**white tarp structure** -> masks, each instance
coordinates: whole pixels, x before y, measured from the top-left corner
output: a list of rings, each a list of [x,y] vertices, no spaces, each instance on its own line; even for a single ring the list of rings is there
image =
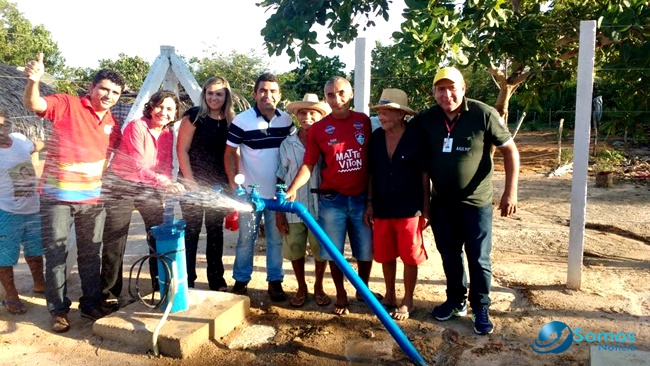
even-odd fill
[[[169,90],[178,94],[179,84],[182,85],[190,97],[194,105],[198,105],[201,88],[185,63],[180,57],[175,54],[175,48],[172,46],[163,46],[160,47],[161,53],[152,64],[151,68],[142,85],[134,103],[131,108],[127,118],[123,127],[129,122],[136,118],[140,117],[145,104],[154,93],[161,89]]]

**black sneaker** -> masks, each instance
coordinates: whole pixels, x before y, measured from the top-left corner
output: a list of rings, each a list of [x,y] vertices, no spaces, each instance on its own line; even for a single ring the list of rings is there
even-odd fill
[[[493,331],[493,324],[489,318],[489,312],[487,308],[479,308],[477,309],[472,309],[472,320],[474,323],[474,329],[475,333],[482,335],[491,334]]]
[[[431,313],[433,317],[440,321],[445,321],[455,316],[458,317],[465,316],[467,313],[467,305],[465,300],[460,303],[454,302],[447,300],[442,304],[438,306],[434,307]]]
[[[232,293],[240,295],[245,295],[247,292],[247,286],[248,282],[246,282],[236,281],[235,284],[232,289]]]
[[[88,319],[95,321],[108,315],[105,311],[100,308],[102,307],[98,308],[95,308],[90,311],[87,312],[82,310],[81,312],[81,316]]]
[[[272,301],[275,302],[280,302],[285,301],[287,300],[287,296],[282,287],[282,281],[270,281],[268,285],[268,293],[270,296]]]

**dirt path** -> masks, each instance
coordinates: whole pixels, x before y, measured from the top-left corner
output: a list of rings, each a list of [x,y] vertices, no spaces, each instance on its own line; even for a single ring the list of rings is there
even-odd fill
[[[444,300],[444,279],[439,256],[433,245],[431,231],[425,233],[430,259],[421,267],[415,295],[417,310],[410,319],[399,324],[417,349],[430,364],[453,365],[565,365],[588,364],[590,342],[576,342],[565,352],[558,355],[539,355],[530,348],[542,326],[553,320],[564,322],[574,330],[582,328],[583,333],[635,333],[634,346],[640,350],[650,351],[650,185],[620,181],[613,189],[596,189],[589,180],[584,262],[581,290],[566,289],[570,210],[571,176],[545,178],[555,158],[524,160],[525,167],[520,181],[520,206],[515,218],[494,218],[492,314],[496,329],[491,336],[474,335],[470,318],[466,317],[446,322],[436,322],[429,314],[430,309]],[[17,267],[17,280],[29,312],[22,316],[12,316],[0,308],[0,365],[86,365],[90,364],[159,365],[346,365],[352,361],[380,365],[409,365],[409,361],[376,318],[365,305],[353,299],[354,289],[348,284],[352,315],[344,317],[333,316],[330,308],[319,308],[311,298],[305,307],[293,310],[288,303],[271,304],[266,293],[264,243],[260,240],[255,261],[255,273],[249,287],[252,311],[247,324],[270,325],[278,332],[270,342],[254,348],[232,350],[227,347],[236,333],[213,344],[207,344],[192,358],[185,360],[153,357],[123,344],[102,339],[92,334],[91,323],[80,317],[75,303],[70,315],[73,330],[62,335],[52,334],[43,296],[30,293],[31,281],[24,261]],[[519,132],[518,140],[524,156],[533,156],[527,146],[538,154],[553,154],[553,136],[535,136],[526,144],[527,134]],[[130,264],[145,253],[142,224],[136,214],[137,223],[132,224],[128,260]],[[226,273],[231,274],[236,233],[226,233]],[[375,263],[371,277],[371,290],[383,292],[382,268]],[[285,261],[285,290],[292,295],[296,290],[289,263]],[[79,278],[72,272],[69,297],[79,298]],[[199,262],[199,288],[206,289],[203,256]],[[327,293],[334,295],[334,288],[328,274],[325,285]],[[495,174],[496,191],[500,192],[503,172]],[[307,272],[309,278],[313,278],[313,259],[309,258]],[[398,282],[401,278],[401,266],[398,272]]]

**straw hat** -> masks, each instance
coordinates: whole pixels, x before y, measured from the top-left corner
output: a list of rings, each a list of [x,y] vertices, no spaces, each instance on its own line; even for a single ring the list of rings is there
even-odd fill
[[[434,77],[433,83],[434,87],[438,81],[445,79],[449,80],[456,84],[463,84],[464,80],[463,76],[459,70],[454,67],[444,67],[437,72]]]
[[[404,111],[408,114],[416,114],[413,110],[407,106],[408,100],[407,93],[400,89],[385,88],[382,92],[380,99],[377,105],[369,107],[372,109],[381,109],[379,108],[398,109]]]
[[[310,109],[319,111],[323,117],[327,115],[331,112],[331,109],[327,103],[320,102],[316,94],[306,93],[304,96],[302,101],[297,101],[289,103],[286,107],[287,110],[296,115],[300,109]]]

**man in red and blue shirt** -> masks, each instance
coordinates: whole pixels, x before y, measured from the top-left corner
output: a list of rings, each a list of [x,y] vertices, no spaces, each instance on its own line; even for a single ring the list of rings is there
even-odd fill
[[[89,93],[82,98],[61,93],[41,98],[38,85],[44,73],[43,53],[37,59],[27,63],[24,73],[28,79],[23,98],[23,106],[52,121],[52,131],[47,143],[48,151],[39,187],[41,195],[42,240],[46,262],[46,293],[47,307],[52,316],[53,322],[52,331],[65,333],[70,327],[67,316],[71,303],[66,294],[66,265],[68,236],[74,221],[78,252],[78,266],[83,296],[79,299],[81,316],[94,320],[107,315],[101,306],[100,267],[100,252],[104,219],[103,206],[100,201],[101,179],[109,156],[120,140],[120,130],[109,109],[117,102],[124,88],[124,79],[116,72],[104,69],[96,74],[89,86]]]
[[[353,255],[357,260],[359,276],[364,283],[368,284],[373,258],[372,235],[370,227],[365,224],[363,217],[367,199],[366,192],[368,186],[367,155],[367,147],[371,132],[371,123],[369,117],[363,113],[351,111],[350,106],[353,96],[352,87],[347,79],[340,77],[333,77],[325,85],[324,91],[327,102],[332,109],[331,113],[310,129],[303,163],[296,177],[286,192],[286,199],[293,200],[298,189],[308,182],[315,166],[322,155],[321,179],[318,216],[318,222],[340,252],[343,253],[346,234],[348,235]],[[349,313],[347,293],[344,287],[344,274],[326,251],[320,250],[321,256],[330,263],[330,268],[337,294],[333,312],[338,315],[345,315]],[[378,299],[383,297],[379,294],[374,294]],[[357,299],[362,300],[358,293]]]

